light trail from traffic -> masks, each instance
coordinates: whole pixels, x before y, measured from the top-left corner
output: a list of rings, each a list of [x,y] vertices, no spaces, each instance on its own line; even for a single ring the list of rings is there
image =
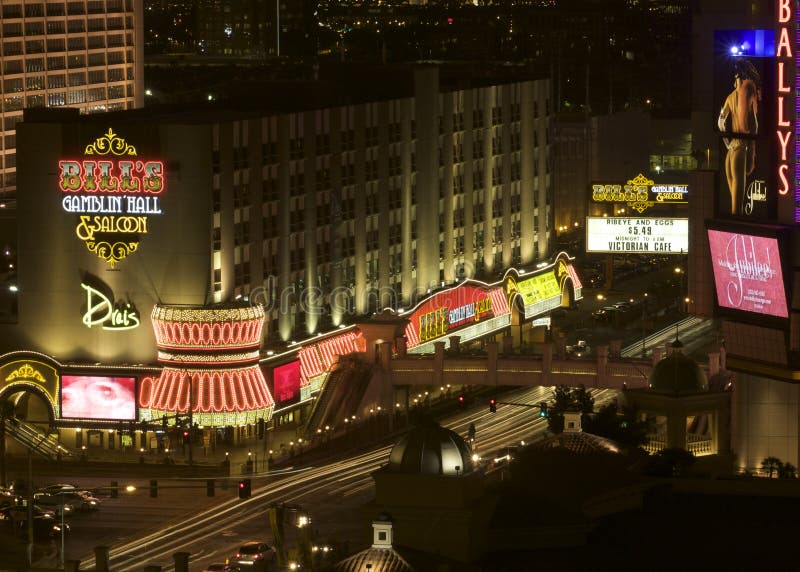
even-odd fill
[[[371,473],[387,462],[393,444],[380,446],[339,461],[298,469],[294,472],[267,475],[269,482],[254,489],[251,499],[233,498],[154,532],[112,547],[110,551],[110,568],[118,572],[140,571],[145,565],[158,564],[166,572],[174,569],[173,553],[180,551],[189,551],[194,561],[214,555],[219,550],[209,551],[209,543],[219,539],[222,531],[249,521],[264,522],[270,503],[302,504],[304,509],[314,514],[342,509],[345,501],[358,508],[360,496],[372,489]],[[485,406],[451,414],[440,422],[466,438],[470,423],[476,424],[476,450],[487,453],[506,445],[518,445],[521,439],[532,440],[542,437],[547,428],[547,420],[539,417],[537,409],[499,403],[496,414],[488,412],[488,401]],[[504,393],[502,401],[532,405],[552,398],[552,387],[536,387]],[[617,395],[616,390],[590,390],[597,407],[607,403]],[[89,557],[81,561],[81,568],[94,566],[94,557]]]

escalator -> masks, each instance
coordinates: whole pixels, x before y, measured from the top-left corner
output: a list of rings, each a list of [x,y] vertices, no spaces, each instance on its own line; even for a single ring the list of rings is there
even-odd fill
[[[60,445],[55,437],[41,431],[37,426],[14,417],[15,418],[5,419],[5,432],[7,436],[11,437],[26,447],[33,453],[38,456],[50,460],[57,460],[59,456],[64,457],[72,455],[67,449]]]
[[[363,362],[354,356],[340,357],[339,362],[329,371],[313,407],[305,427],[306,435],[313,435],[320,429],[327,425],[332,426],[340,426],[344,419],[356,414],[359,406],[365,394],[372,376],[372,366]]]

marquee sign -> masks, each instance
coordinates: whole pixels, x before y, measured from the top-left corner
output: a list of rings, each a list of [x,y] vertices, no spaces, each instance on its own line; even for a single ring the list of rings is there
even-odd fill
[[[406,336],[409,348],[440,338],[461,329],[501,316],[509,315],[508,304],[502,287],[488,288],[470,284],[463,284],[454,288],[435,294],[422,303],[408,315],[409,323],[406,328]]]
[[[627,253],[635,253],[650,252],[662,254],[682,254],[688,252],[688,218],[636,218],[614,217],[587,217],[586,236],[586,252]]]
[[[629,208],[641,213],[658,204],[686,204],[688,195],[688,184],[657,184],[640,173],[635,179],[628,180],[625,185],[615,184],[592,184],[592,201],[598,203],[626,203]]]
[[[162,214],[160,196],[165,188],[164,170],[162,161],[144,161],[137,159],[137,150],[110,129],[106,134],[86,146],[82,160],[59,160],[59,187],[62,193],[62,207],[64,211],[78,215],[76,235],[86,246],[89,251],[107,262],[112,269],[122,260],[137,250],[141,236],[147,234],[151,216]]]

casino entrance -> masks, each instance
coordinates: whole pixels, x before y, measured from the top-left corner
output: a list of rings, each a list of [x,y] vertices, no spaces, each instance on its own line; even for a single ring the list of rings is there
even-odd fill
[[[56,399],[59,376],[54,364],[43,361],[40,355],[33,356],[22,352],[0,356],[0,449],[0,453],[15,455],[26,455],[29,451],[37,456],[55,460],[59,455],[67,452],[60,447],[58,440],[51,431],[56,419]]]

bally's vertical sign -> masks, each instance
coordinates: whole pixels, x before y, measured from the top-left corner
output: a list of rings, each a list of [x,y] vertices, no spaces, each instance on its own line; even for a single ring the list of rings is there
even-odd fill
[[[796,67],[794,62],[796,19],[796,0],[779,0],[775,3],[777,7],[776,22],[777,42],[775,59],[777,84],[775,93],[776,117],[775,133],[778,147],[776,173],[777,187],[780,205],[779,212],[785,212],[784,203],[793,199],[794,205],[793,217],[795,222],[800,222],[800,188],[796,181],[795,159],[800,150],[797,137],[797,126],[795,106],[796,95],[795,88],[800,87],[795,72]],[[792,217],[779,215],[783,221]]]
[[[148,234],[151,217],[162,214],[160,198],[165,189],[164,169],[162,161],[142,160],[137,156],[136,148],[109,129],[105,134],[85,147],[83,158],[59,161],[59,184],[63,209],[67,212],[76,214],[78,218],[75,231],[77,238],[84,243],[88,251],[105,261],[112,270],[118,263],[137,251],[142,236]]]

